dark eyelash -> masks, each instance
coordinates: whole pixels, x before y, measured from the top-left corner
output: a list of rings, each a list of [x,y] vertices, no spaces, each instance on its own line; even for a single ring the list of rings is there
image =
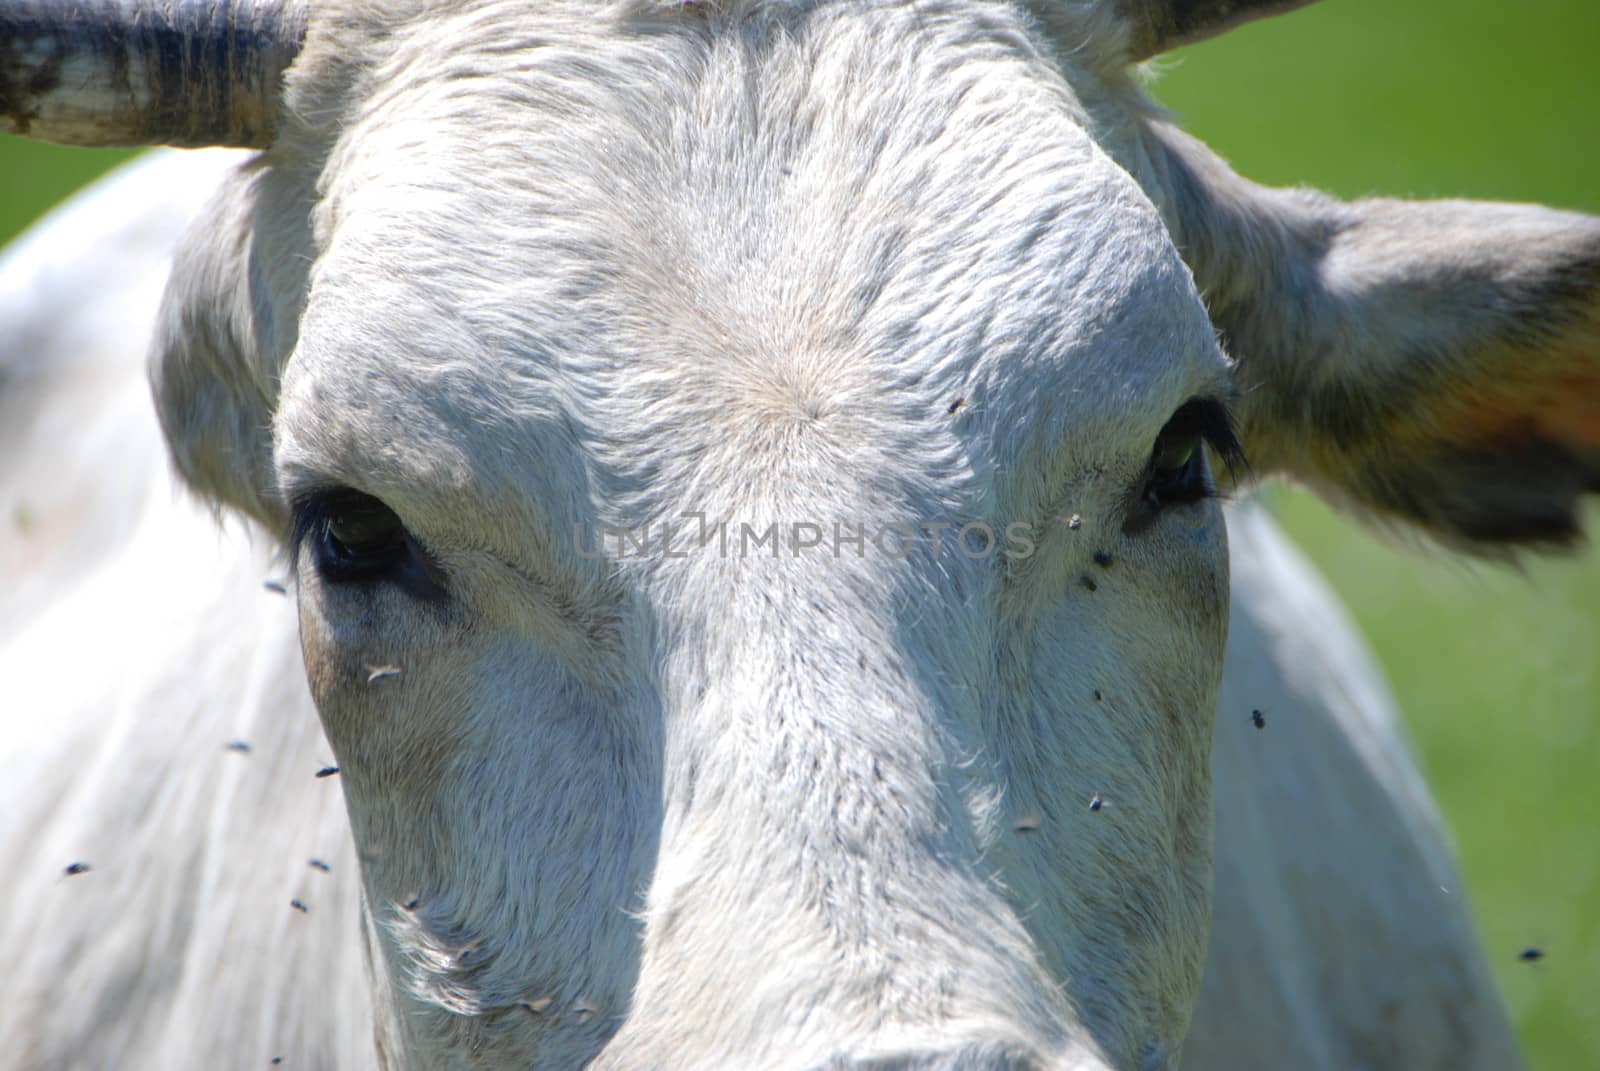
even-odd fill
[[[287,546],[288,566],[292,574],[297,573],[304,545],[314,530],[326,517],[325,510],[319,508],[319,496],[315,493],[306,493],[295,498],[291,504],[292,527]]]
[[[1193,422],[1187,430],[1197,433],[1223,463],[1237,483],[1249,477],[1251,468],[1243,446],[1235,430],[1235,423],[1232,412],[1222,401],[1212,398],[1193,398],[1180,411],[1180,415]]]
[[[338,489],[323,489],[302,492],[291,500],[292,527],[287,547],[288,565],[292,572],[297,571],[303,549],[310,538],[326,525],[331,515],[341,506],[362,497],[358,492]]]

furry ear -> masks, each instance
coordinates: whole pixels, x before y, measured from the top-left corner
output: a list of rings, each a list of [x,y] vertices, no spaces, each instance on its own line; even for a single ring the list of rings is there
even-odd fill
[[[1168,126],[1155,126],[1155,157],[1169,223],[1230,353],[1236,358],[1244,443],[1257,471],[1279,471],[1306,482],[1333,500],[1418,525],[1440,540],[1480,553],[1571,543],[1581,534],[1577,510],[1583,492],[1600,490],[1600,218],[1532,206],[1449,201],[1367,200],[1344,204],[1311,192],[1264,189],[1239,178],[1202,145]]]
[[[262,189],[272,174],[260,158],[230,174],[187,232],[174,261],[149,358],[149,374],[158,416],[174,463],[183,479],[206,499],[241,510],[280,535],[287,532],[287,510],[276,494],[272,460],[272,422],[283,364],[294,342],[294,310],[304,268],[273,272],[271,250],[263,247],[270,226],[256,227]],[[305,231],[288,225],[291,236]]]
[[[1307,5],[1315,0],[1115,0],[1115,10],[1129,25],[1129,45],[1132,60],[1139,62],[1169,50],[1222,34],[1248,21],[1281,13]]]

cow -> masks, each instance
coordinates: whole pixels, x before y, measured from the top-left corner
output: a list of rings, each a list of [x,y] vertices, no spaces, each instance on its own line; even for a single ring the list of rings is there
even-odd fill
[[[152,219],[181,217],[183,193],[218,182],[178,249],[155,323],[149,370],[166,450],[205,508],[172,503],[162,477],[144,479],[140,524],[38,568],[76,583],[8,606],[1,672],[22,710],[56,710],[8,733],[7,859],[62,852],[68,832],[105,831],[94,867],[61,889],[21,891],[5,924],[19,985],[0,1022],[25,1064],[228,1066],[256,1054],[330,1066],[892,1068],[1510,1067],[1518,1057],[1460,904],[1431,809],[1349,626],[1259,513],[1216,496],[1281,474],[1351,509],[1483,556],[1566,545],[1579,535],[1576,502],[1599,485],[1593,412],[1600,221],[1536,207],[1330,198],[1251,185],[1150,107],[1132,74],[1137,62],[1295,3],[764,3],[153,5],[0,7],[1,110],[20,133],[90,144],[226,145],[260,150],[243,161],[159,161],[112,190],[147,194]],[[1245,722],[1213,717],[1280,687],[1274,722],[1306,745],[1282,770],[1240,761]],[[246,748],[172,757],[224,708]],[[216,547],[205,509],[244,519],[272,545]],[[276,546],[293,602],[258,592]],[[1378,942],[1418,960],[1377,983]],[[1268,1023],[1234,1010],[1244,994],[1275,1000]],[[43,387],[42,409],[93,403]]]

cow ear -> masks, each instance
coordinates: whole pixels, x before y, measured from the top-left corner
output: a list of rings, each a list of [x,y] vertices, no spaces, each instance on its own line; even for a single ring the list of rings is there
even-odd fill
[[[227,179],[189,229],[175,257],[149,359],[149,374],[158,416],[175,466],[188,485],[216,505],[237,508],[279,534],[287,532],[287,511],[276,494],[272,460],[272,424],[284,354],[293,342],[275,328],[290,317],[280,315],[282,285],[265,266],[255,227],[261,183],[268,170],[259,161],[240,168]]]
[[[1165,212],[1236,368],[1241,432],[1254,471],[1288,474],[1337,502],[1381,518],[1409,522],[1444,542],[1484,554],[1568,544],[1581,535],[1577,508],[1584,491],[1600,491],[1600,218],[1534,206],[1450,201],[1367,200],[1344,204],[1311,192],[1264,189],[1239,178],[1204,147],[1168,126],[1156,128]]]
[[[1315,0],[1115,0],[1114,8],[1127,24],[1130,55],[1137,62],[1176,48],[1219,35],[1246,22],[1306,6]]]

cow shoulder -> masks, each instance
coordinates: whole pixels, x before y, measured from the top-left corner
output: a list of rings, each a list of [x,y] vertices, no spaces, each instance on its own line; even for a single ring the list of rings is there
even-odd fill
[[[1399,724],[1383,676],[1347,615],[1310,565],[1291,547],[1262,508],[1247,502],[1229,509],[1233,582],[1230,634],[1213,740],[1215,897],[1208,960],[1182,1066],[1188,1071],[1257,1067],[1324,1069],[1373,1066],[1419,1068],[1508,1069],[1520,1066],[1515,1039],[1473,929],[1468,905],[1443,825]]]
[[[157,153],[106,178],[43,223],[0,258],[0,482],[9,508],[27,511],[0,539],[0,666],[7,716],[0,757],[0,871],[7,875],[7,910],[0,920],[0,944],[12,959],[13,983],[0,1007],[0,1031],[17,1066],[230,1067],[281,1056],[288,1067],[360,1068],[372,1065],[372,1015],[360,939],[356,862],[337,782],[313,777],[329,755],[303,682],[292,602],[262,584],[282,571],[264,540],[218,524],[173,480],[144,382],[142,357],[174,245],[198,203],[237,162],[237,153]]]

